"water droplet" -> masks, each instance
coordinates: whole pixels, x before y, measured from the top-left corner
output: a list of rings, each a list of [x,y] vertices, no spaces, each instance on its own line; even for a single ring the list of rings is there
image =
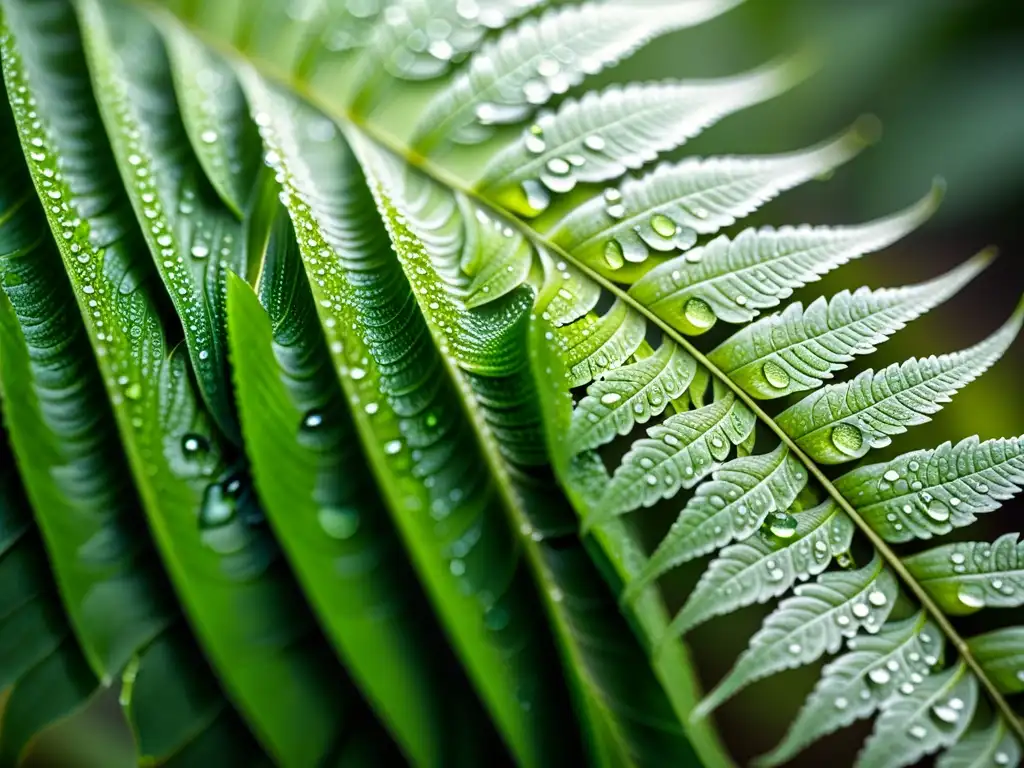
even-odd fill
[[[329,537],[340,540],[346,540],[354,536],[360,526],[360,516],[356,510],[345,507],[324,507],[319,510],[318,519],[320,526]]]
[[[605,140],[600,135],[590,135],[584,139],[584,145],[589,149],[596,152],[604,150],[606,146]]]
[[[893,483],[899,480],[900,476],[898,472],[894,470],[890,469],[883,474],[883,478],[888,482]]]
[[[950,510],[940,501],[935,498],[925,509],[927,516],[938,522],[946,522],[950,517]]]
[[[663,214],[655,214],[650,221],[652,229],[659,235],[665,238],[670,238],[675,236],[678,231],[678,226],[669,218]]]
[[[837,710],[843,710],[847,708],[848,704],[848,700],[844,697],[836,697],[834,704]]]
[[[949,724],[956,723],[959,718],[959,713],[951,707],[944,705],[935,705],[932,710],[937,719]]]
[[[559,158],[553,158],[547,162],[547,169],[553,174],[561,176],[567,175],[570,172],[571,168],[570,164],[565,159]]]
[[[209,248],[204,244],[198,243],[193,245],[190,251],[194,258],[201,259],[206,258],[209,254]]]
[[[457,576],[461,576],[465,574],[466,570],[466,565],[462,560],[456,559],[450,562],[449,569],[452,575]]]
[[[621,396],[616,393],[607,393],[602,395],[600,399],[601,403],[607,405],[613,405],[621,400]]]
[[[866,618],[870,613],[869,607],[863,603],[855,603],[851,609],[854,616],[860,619]]]
[[[615,270],[620,269],[624,264],[624,255],[622,245],[616,240],[610,240],[605,247],[605,260],[610,269]]]
[[[762,371],[765,379],[773,388],[781,390],[787,388],[790,384],[791,380],[789,375],[784,368],[774,361],[767,361],[763,367]]]
[[[201,435],[189,433],[183,436],[182,441],[182,449],[187,458],[194,458],[209,451],[210,447],[209,441],[205,437]]]
[[[318,429],[324,425],[324,414],[318,410],[312,410],[306,414],[303,418],[301,425],[302,430],[309,431],[313,431]]]
[[[385,453],[392,456],[398,454],[402,449],[402,442],[399,440],[394,440],[385,444],[384,449]]]
[[[710,329],[718,319],[708,303],[698,298],[692,298],[687,301],[684,308],[684,314],[686,319],[693,327],[699,331],[704,331]]]
[[[349,376],[354,380],[360,380],[366,377],[366,371],[359,367],[352,367],[349,372]]]
[[[868,600],[873,606],[880,607],[885,605],[887,601],[885,594],[877,590],[871,591],[868,596]]]
[[[891,676],[887,670],[881,667],[877,667],[868,672],[868,678],[874,683],[878,685],[885,685],[891,680]]]
[[[844,422],[836,425],[833,429],[831,435],[831,439],[835,447],[841,452],[849,456],[857,456],[863,445],[863,435],[860,429]]]
[[[996,752],[993,758],[994,762],[998,765],[1003,766],[1007,766],[1010,762],[1010,758],[1008,754],[1004,752]]]
[[[211,485],[206,489],[202,506],[199,513],[199,526],[203,529],[219,528],[228,524],[234,519],[237,511],[237,494],[239,489],[235,485],[236,481],[231,481],[227,483],[216,483]]]
[[[131,400],[138,400],[142,394],[142,390],[141,386],[138,382],[134,382],[127,387],[124,393],[125,397]]]
[[[983,608],[985,604],[983,597],[973,592],[967,588],[961,587],[957,595],[960,602],[965,606],[970,608],[979,609]]]
[[[788,652],[794,655],[801,653],[802,647],[797,643],[793,643],[788,646]]]
[[[783,513],[775,513],[772,517],[769,528],[772,534],[780,538],[787,539],[791,538],[795,535],[798,526],[796,518],[790,515]]]
[[[910,728],[908,732],[911,737],[917,740],[923,740],[927,734],[927,730],[923,726],[915,725]]]
[[[201,133],[201,137],[202,142],[208,144],[212,144],[216,142],[218,138],[218,134],[215,130],[209,129]]]

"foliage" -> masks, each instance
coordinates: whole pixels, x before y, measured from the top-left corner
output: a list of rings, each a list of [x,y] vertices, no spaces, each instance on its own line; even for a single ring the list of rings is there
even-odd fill
[[[776,307],[824,274],[906,237],[936,210],[942,184],[901,212],[860,225],[744,229],[739,222],[782,192],[833,172],[875,138],[870,119],[819,145],[782,155],[663,159],[717,120],[787,90],[808,72],[801,56],[719,81],[642,81],[587,91],[584,82],[658,36],[713,19],[740,0],[439,0],[246,2],[242,0],[2,0],[3,171],[0,198],[0,388],[9,455],[0,470],[0,682],[12,687],[0,732],[0,765],[13,764],[37,730],[79,706],[98,687],[117,685],[142,761],[173,765],[359,765],[403,759],[415,765],[721,765],[731,760],[707,716],[760,679],[834,656],[768,764],[780,764],[835,730],[877,714],[857,764],[900,767],[937,752],[940,766],[1020,763],[1023,726],[1010,698],[1024,690],[1019,626],[963,638],[953,617],[1024,604],[1023,549],[1016,536],[903,549],[907,542],[944,536],[995,510],[1024,484],[1020,440],[964,441],[844,469],[925,420],[998,360],[1020,332],[1024,308],[978,345],[825,383],[909,323],[954,295],[992,260],[987,252],[919,286],[855,290]],[[684,635],[706,621],[781,598],[730,672],[703,698]],[[670,570],[710,555],[702,578],[675,614],[656,588]],[[643,534],[662,510],[676,519],[649,552]]]

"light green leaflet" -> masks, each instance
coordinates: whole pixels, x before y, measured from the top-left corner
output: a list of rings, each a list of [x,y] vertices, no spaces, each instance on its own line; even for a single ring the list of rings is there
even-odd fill
[[[903,690],[912,692],[914,686],[921,683],[939,661],[940,648],[936,648],[940,632],[922,612],[909,618],[888,623],[875,635],[862,635],[848,641],[849,652],[838,657],[823,669],[821,678],[783,740],[772,752],[757,761],[763,765],[772,766],[784,764],[808,745],[826,735],[874,714],[883,703]]]
[[[737,5],[739,0],[692,0],[683,4],[670,0],[641,0],[641,6],[626,0],[596,0],[578,5],[552,8],[536,19],[529,19],[503,33],[498,39],[483,46],[424,109],[413,133],[413,148],[427,153],[443,141],[476,143],[490,136],[494,126],[519,122],[556,95],[566,92],[585,78],[617,63],[649,40],[671,30],[696,25]]]
[[[712,404],[696,410],[676,414],[648,430],[648,438],[636,441],[632,449],[623,459],[602,498],[593,523],[628,512],[641,506],[651,506],[662,498],[671,498],[682,488],[691,488],[727,459],[734,445],[742,445],[751,437],[756,422],[754,416],[730,394],[723,394]]]
[[[723,548],[709,566],[669,628],[671,635],[680,635],[716,616],[728,614],[748,605],[765,602],[788,592],[798,580],[803,581],[824,571],[832,562],[834,557],[848,554],[854,531],[854,524],[834,502],[828,501],[811,509],[792,514],[797,524],[791,538],[778,540],[774,537],[751,536],[738,543]],[[645,582],[638,580],[630,584],[630,595]]]
[[[905,542],[916,538],[927,539],[970,525],[978,515],[996,510],[1001,502],[1014,496],[1024,485],[1024,446],[1021,438],[1000,439],[982,442],[972,436],[955,445],[948,442],[936,449],[910,452],[889,462],[861,467],[840,477],[835,486],[851,503],[866,522],[888,542]]]
[[[376,705],[410,759],[419,765],[455,765],[457,734],[461,728],[483,728],[472,716],[471,693],[449,661],[441,638],[417,600],[419,592],[357,446],[305,277],[287,215],[282,210],[276,218],[259,289],[267,312],[243,280],[231,276],[228,289],[229,333],[242,425],[258,491],[270,521],[328,633],[371,702]],[[445,704],[436,698],[444,690]]]
[[[591,268],[616,281],[631,283],[641,278],[659,260],[652,257],[692,249],[699,235],[711,235],[743,218],[780,193],[822,175],[853,158],[866,142],[856,129],[832,141],[797,153],[760,157],[688,158],[676,164],[663,164],[639,179],[630,178],[577,206],[546,232],[551,240]]]
[[[655,353],[634,363],[604,372],[597,381],[587,388],[587,396],[582,399],[574,411],[568,439],[573,454],[578,454],[609,442],[617,435],[627,435],[636,424],[643,424],[664,412],[671,403],[684,396],[693,380],[697,366],[696,361],[678,345],[665,341]]]
[[[724,116],[777,95],[794,82],[793,64],[784,64],[732,78],[702,82],[674,82],[613,86],[602,92],[589,92],[581,99],[564,102],[555,113],[544,114],[524,132],[520,140],[492,157],[476,187],[484,194],[514,209],[520,195],[541,201],[545,195],[567,193],[581,183],[600,183],[619,178],[629,169],[635,170],[656,159],[659,154],[678,146]]]
[[[943,276],[916,286],[875,290],[861,288],[854,292],[844,291],[829,299],[819,298],[805,309],[799,302],[791,304],[781,313],[770,316],[744,327],[709,354],[709,360],[754,398],[776,399],[793,393],[816,388],[835,372],[844,369],[855,356],[869,354],[908,322],[920,316],[957,293],[992,260],[992,253],[983,253]]]
[[[807,473],[785,445],[781,445],[769,454],[742,457],[732,460],[713,472],[712,479],[699,486],[646,564],[638,581],[637,588],[650,582],[670,569],[722,547],[732,541],[741,541],[755,534],[772,514],[772,531],[779,530],[781,537],[791,537],[797,526],[787,512],[807,483]]]
[[[960,352],[892,365],[881,371],[864,371],[849,382],[828,386],[811,394],[779,415],[775,421],[812,459],[825,464],[838,464],[862,457],[871,449],[888,445],[894,435],[902,434],[909,427],[927,422],[954,394],[983,373],[1000,358],[1016,337],[1024,320],[1024,303],[1003,327],[983,342]],[[897,482],[900,478],[894,477],[887,482]]]
[[[182,322],[192,365],[198,376],[201,393],[217,424],[228,438],[238,442],[238,431],[227,370],[226,338],[223,326],[225,277],[228,270],[246,273],[239,220],[222,204],[203,174],[178,114],[169,63],[158,33],[136,10],[115,5],[107,10],[91,0],[82,5],[84,38],[98,102],[124,184],[157,269]]]
[[[992,542],[962,542],[934,548],[907,558],[904,562],[910,572],[926,589],[948,615],[959,615],[974,613],[986,607],[999,608],[1014,608],[1024,604],[1024,544],[1018,542],[1018,534],[1007,534]]]
[[[332,356],[373,472],[403,541],[438,616],[467,671],[510,748],[525,764],[535,764],[544,754],[574,751],[570,743],[556,744],[557,725],[569,706],[549,693],[544,673],[557,680],[554,656],[536,630],[537,609],[506,522],[490,514],[498,499],[451,385],[445,359],[440,355],[392,248],[392,241],[409,262],[424,258],[424,243],[410,231],[384,196],[378,198],[390,230],[384,229],[378,207],[356,162],[339,135],[316,134],[318,115],[247,77],[245,84],[257,110],[256,122],[279,164],[286,204],[300,238],[300,250]],[[457,268],[460,252],[450,251]]]
[[[936,764],[938,768],[983,768],[990,765],[1003,766],[1020,765],[1022,750],[1020,743],[1006,726],[1005,721],[998,717],[992,717],[989,723],[981,727],[973,726],[959,741],[940,756]]]
[[[558,342],[569,369],[569,387],[585,386],[606,372],[618,368],[635,354],[644,340],[646,324],[643,318],[621,301],[617,301],[607,313],[600,317],[591,315],[565,328],[558,335]]]
[[[141,241],[104,144],[88,89],[79,85],[64,102],[56,88],[73,88],[67,81],[38,69],[39,83],[29,81],[9,37],[4,42],[4,76],[11,88],[40,95],[32,118],[24,98],[12,104],[30,169],[82,314],[153,536],[178,594],[224,684],[271,752],[288,762],[323,753],[339,725],[338,669],[321,656],[326,647],[311,632],[310,618],[293,594],[293,585],[265,533],[252,524],[254,510],[244,476],[232,471],[192,391],[186,362],[180,354],[170,354],[150,290],[155,284]],[[81,106],[73,114],[66,110],[68,102]]]
[[[1008,694],[1016,694],[1024,692],[1024,627],[1009,627],[971,638],[968,642],[971,651],[995,682],[999,690]]]
[[[978,698],[977,680],[965,663],[961,662],[943,671],[931,673],[908,695],[893,696],[883,704],[872,735],[867,741],[857,760],[857,768],[871,768],[878,765],[898,767],[915,764],[923,756],[955,743],[970,723]]]
[[[885,622],[894,604],[897,592],[897,582],[889,570],[877,556],[870,564],[856,571],[825,572],[816,581],[796,587],[794,596],[783,600],[750,641],[750,645],[730,672],[696,708],[695,716],[705,716],[747,685],[775,673],[807,664],[827,653],[836,653],[844,638],[850,638],[860,630],[877,631]]]
[[[862,255],[885,248],[915,229],[932,214],[941,198],[940,188],[936,188],[928,197],[902,213],[860,226],[840,228],[816,227],[746,230],[734,239],[722,236],[706,245],[658,265],[632,286],[630,295],[678,330],[690,335],[703,334],[718,321],[740,324],[754,319],[762,309],[775,307],[795,289]]]

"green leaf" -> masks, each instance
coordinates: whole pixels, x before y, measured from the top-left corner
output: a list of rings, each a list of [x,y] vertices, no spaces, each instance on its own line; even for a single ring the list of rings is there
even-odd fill
[[[938,768],[980,768],[991,765],[1002,766],[1020,765],[1022,750],[1020,743],[1008,729],[1004,720],[996,715],[985,727],[978,727],[975,722],[958,742],[946,750],[939,758],[936,764]]]
[[[324,753],[345,711],[341,698],[349,691],[322,641],[313,632],[310,615],[295,596],[294,585],[259,519],[245,475],[233,470],[195,396],[184,356],[170,352],[151,289],[154,284],[134,222],[126,214],[129,204],[115,178],[111,157],[98,137],[96,109],[78,71],[63,72],[34,64],[27,74],[9,37],[3,47],[4,76],[12,90],[22,87],[37,100],[31,117],[24,98],[11,102],[38,194],[47,201],[46,214],[86,326],[150,528],[165,568],[206,652],[230,694],[275,758],[312,759]]]
[[[681,144],[724,116],[774,97],[791,86],[796,78],[793,64],[786,63],[726,79],[692,82],[666,82],[613,86],[601,92],[589,91],[582,99],[565,101],[556,112],[540,116],[536,123],[526,129],[519,140],[491,157],[477,186],[482,193],[517,210],[522,195],[530,198],[569,192],[581,183],[600,183],[619,178],[628,170],[635,170]]]
[[[775,399],[797,392],[814,389],[859,355],[869,354],[906,324],[953,296],[991,262],[993,254],[987,251],[941,277],[916,286],[875,290],[861,288],[854,292],[844,291],[828,300],[821,296],[805,309],[799,302],[789,305],[782,313],[773,315],[746,326],[710,353],[708,360],[755,399]]]
[[[978,699],[978,682],[964,663],[960,663],[946,670],[928,675],[909,695],[897,694],[883,704],[872,735],[859,755],[856,765],[865,768],[914,765],[920,758],[957,742],[971,721]]]
[[[511,750],[527,765],[576,748],[559,729],[565,706],[551,686],[558,678],[548,641],[538,631],[538,606],[505,521],[492,513],[498,497],[450,380],[450,358],[439,354],[395,250],[406,263],[425,258],[424,246],[378,188],[379,208],[353,155],[339,135],[315,137],[307,132],[320,118],[307,107],[284,98],[249,78],[243,81],[256,109],[269,118],[260,121],[263,138],[278,159],[286,204],[300,238],[300,251],[334,364],[353,413],[369,464],[422,584],[463,665]],[[463,350],[472,358],[459,361],[484,370],[501,360],[501,340],[448,350],[456,359]],[[437,233],[456,269],[462,253]],[[429,301],[450,301],[445,290],[431,284]],[[487,320],[478,318],[468,332],[488,332]],[[442,202],[440,223],[454,202]],[[417,288],[428,286],[419,274]]]
[[[948,615],[967,615],[985,608],[1013,608],[1024,604],[1024,543],[1018,543],[1018,534],[1006,534],[992,543],[982,542],[962,542],[934,548],[908,557],[903,562],[913,576],[942,608]]]
[[[1024,627],[1008,627],[968,639],[970,650],[1000,691],[1007,694],[1015,694],[1024,692]]]
[[[642,317],[621,302],[616,302],[607,313],[598,318],[592,315],[560,330],[558,341],[570,372],[569,383],[571,387],[585,386],[607,372],[618,368],[635,354],[644,340],[646,325]]]
[[[836,480],[836,487],[856,509],[859,515],[887,542],[905,542],[915,538],[929,539],[972,524],[978,515],[996,510],[1002,501],[1012,498],[1024,484],[1024,449],[1019,438],[1001,439],[982,442],[975,436],[954,445],[948,442],[936,449],[914,451],[887,462],[857,468]]]
[[[228,65],[213,52],[177,27],[168,25],[163,31],[182,120],[196,156],[211,184],[223,201],[238,217],[242,217],[257,170],[260,144],[258,134],[249,117],[249,110],[237,79]]]
[[[793,457],[785,445],[781,445],[771,453],[734,459],[713,472],[712,479],[699,486],[645,566],[638,582],[645,584],[673,568],[736,540],[741,541],[755,534],[770,515],[787,517],[786,513],[807,483],[807,473],[798,460]]]
[[[573,257],[607,277],[622,282],[635,282],[650,269],[655,256],[692,249],[699,235],[711,235],[745,217],[782,192],[828,172],[853,158],[866,142],[856,128],[830,142],[797,153],[760,157],[689,158],[676,164],[664,164],[640,179],[627,178],[618,188],[610,188],[570,212],[547,232],[552,242],[572,253]]]
[[[859,226],[840,228],[816,227],[746,230],[733,240],[723,235],[706,245],[656,266],[630,289],[630,295],[678,330],[690,335],[703,334],[719,320],[729,323],[745,323],[755,318],[761,310],[776,306],[795,289],[860,256],[887,247],[918,227],[934,212],[941,197],[941,186],[937,187],[921,202],[897,215]]]
[[[1024,303],[1008,322],[989,338],[973,347],[959,352],[920,360],[913,358],[902,364],[894,364],[881,371],[864,371],[849,382],[828,386],[811,394],[779,415],[775,421],[812,458],[823,464],[843,463],[862,457],[870,450],[888,445],[892,436],[902,434],[910,427],[924,423],[960,390],[997,362],[1016,337],[1024,320]],[[897,484],[901,478],[896,470],[888,470],[882,481]]]
[[[682,634],[716,616],[728,614],[753,603],[764,603],[789,591],[798,580],[803,581],[824,571],[832,562],[834,557],[848,553],[854,532],[854,524],[833,502],[828,501],[812,509],[792,514],[798,526],[790,539],[752,536],[739,543],[725,547],[709,565],[683,607],[674,619],[668,631],[674,636]]]
[[[167,627],[175,612],[167,596],[167,585],[136,517],[138,504],[110,410],[82,322],[75,312],[74,296],[63,274],[59,255],[44,234],[49,231],[21,158],[11,158],[4,165],[4,188],[19,198],[0,213],[0,391],[13,449],[51,561],[56,581],[83,652],[96,675],[108,685],[135,652]],[[19,145],[5,105],[0,130],[7,148]]]
[[[568,438],[571,452],[575,455],[611,442],[615,436],[629,434],[636,424],[643,424],[663,413],[672,402],[684,396],[696,373],[697,362],[678,345],[665,341],[655,353],[634,363],[607,371],[587,389],[587,396],[582,399],[574,410]]]
[[[225,284],[227,271],[246,272],[242,230],[235,216],[224,206],[206,180],[178,113],[169,61],[158,33],[135,9],[121,5],[106,6],[89,0],[80,6],[86,54],[92,73],[97,101],[122,180],[150,253],[182,324],[193,369],[197,375],[202,395],[220,430],[236,444],[239,438],[227,366],[227,344],[223,320]]]
[[[769,616],[730,672],[701,703],[695,711],[695,716],[704,717],[749,684],[781,671],[806,665],[825,654],[837,652],[844,638],[851,638],[861,630],[876,631],[884,624],[895,602],[897,587],[895,577],[877,556],[873,561],[863,568],[850,572],[825,572],[814,582],[798,586],[794,596],[781,601],[778,608]]]
[[[638,13],[634,3],[623,0],[609,0],[553,9],[502,33],[496,40],[485,45],[425,108],[414,130],[413,147],[424,153],[433,149],[442,139],[463,143],[476,143],[490,136],[494,126],[519,122],[556,95],[580,83],[583,79],[619,62],[648,41],[672,30],[700,24],[738,4],[739,0],[696,0],[683,4],[665,0],[643,0],[644,12]],[[552,57],[552,48],[557,45],[560,57]]]
[[[875,635],[859,636],[848,641],[849,651],[823,668],[821,678],[788,731],[784,740],[771,752],[758,760],[761,765],[774,766],[786,763],[812,743],[826,735],[872,715],[886,702],[901,691],[912,691],[938,662],[936,643],[941,634],[922,611],[915,616],[896,622],[889,622]]]
[[[719,463],[727,460],[733,446],[742,444],[751,434],[756,423],[754,416],[730,395],[723,395],[706,407],[669,416],[662,423],[647,430],[648,438],[637,441],[616,470],[595,514],[593,523],[629,512],[641,506],[652,506],[663,498],[671,498],[682,488],[691,488],[716,469]]]
[[[231,277],[228,288],[229,336],[243,430],[257,486],[269,520],[323,624],[357,681],[412,760],[418,764],[448,764],[455,760],[457,729],[472,724],[470,693],[443,661],[447,657],[422,607],[421,597],[358,447],[355,430],[346,413],[341,392],[319,324],[286,213],[276,223],[261,281],[261,293],[270,317],[241,278]],[[436,698],[444,690],[444,705]]]

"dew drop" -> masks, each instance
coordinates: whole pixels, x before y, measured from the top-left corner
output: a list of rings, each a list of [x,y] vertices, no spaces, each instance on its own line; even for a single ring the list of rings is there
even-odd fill
[[[784,368],[774,361],[767,361],[763,367],[762,371],[765,379],[773,388],[781,390],[787,388],[790,384],[790,376]]]
[[[605,149],[606,145],[604,138],[598,135],[591,135],[585,138],[584,143],[585,146],[592,151],[599,152]]]
[[[836,697],[834,704],[837,710],[845,710],[848,705],[848,700],[844,697]]]
[[[684,309],[684,314],[687,321],[695,328],[701,331],[709,329],[715,324],[717,318],[714,312],[708,303],[698,298],[691,298],[686,303]]]
[[[911,737],[917,740],[923,740],[927,734],[927,730],[923,726],[915,725],[910,728],[908,732]]]
[[[214,130],[210,129],[203,132],[200,137],[203,143],[208,144],[212,144],[216,142],[218,138],[218,133]]]
[[[605,260],[610,269],[615,270],[620,269],[624,264],[624,255],[622,245],[616,240],[610,240],[605,247]]]
[[[210,448],[209,442],[204,436],[190,433],[183,436],[182,441],[182,449],[187,458],[194,458],[206,453]]]
[[[360,516],[356,510],[345,507],[324,507],[319,510],[318,519],[320,526],[329,537],[339,540],[346,540],[354,536],[360,526]]]
[[[870,613],[869,607],[863,603],[857,603],[852,606],[852,612],[854,616],[860,619],[866,618]]]
[[[831,439],[835,447],[841,452],[849,456],[857,456],[863,445],[863,435],[860,429],[844,422],[836,425],[833,429],[831,435]]]
[[[881,667],[877,667],[868,672],[868,678],[874,683],[878,685],[885,685],[891,680],[891,676],[887,670]]]
[[[663,214],[655,214],[650,221],[652,229],[659,235],[665,238],[670,238],[675,236],[678,231],[678,226],[669,218]]]
[[[880,607],[885,605],[887,601],[885,594],[880,591],[876,590],[869,593],[868,600],[873,606]]]
[[[773,515],[769,528],[772,534],[780,538],[787,539],[791,538],[795,535],[798,526],[796,518],[790,515],[783,513],[777,513]]]
[[[957,595],[960,602],[965,606],[974,609],[979,609],[984,607],[985,603],[982,597],[966,588],[961,587]]]
[[[932,710],[935,717],[943,722],[950,724],[956,723],[959,718],[959,713],[951,707],[946,705],[936,705]]]
[[[609,405],[613,405],[621,400],[621,396],[616,393],[607,393],[602,395],[600,399],[602,404]]]
[[[933,520],[940,522],[944,522],[950,519],[950,511],[940,500],[934,499],[925,509],[927,515]]]

